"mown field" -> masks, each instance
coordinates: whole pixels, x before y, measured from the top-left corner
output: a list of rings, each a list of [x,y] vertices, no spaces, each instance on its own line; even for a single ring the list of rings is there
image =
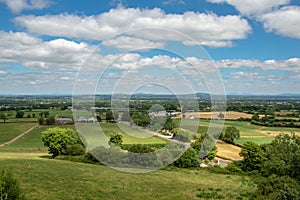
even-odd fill
[[[176,200],[189,199],[205,199],[199,197],[211,197],[212,200],[217,197],[225,199],[248,199],[248,196],[255,190],[256,186],[250,178],[234,175],[214,174],[204,169],[198,170],[170,169],[156,171],[144,174],[133,174],[121,172],[102,165],[96,165],[49,159],[46,152],[7,152],[2,150],[0,153],[0,170],[5,169],[10,171],[18,178],[21,188],[25,191],[27,199],[34,200],[41,199],[45,200],[62,199],[106,199],[110,200],[115,199],[126,199],[130,200],[141,199],[147,200],[154,199],[172,199]]]
[[[193,117],[203,119],[216,119],[220,118],[217,116],[221,113],[219,112],[187,112],[186,114],[185,112],[185,117],[188,118]],[[253,115],[241,112],[232,111],[227,111],[225,116],[224,114],[224,119],[229,120],[236,120],[242,117],[245,118],[251,118],[252,116]]]
[[[36,125],[36,123],[32,123],[28,122],[30,123],[0,123],[0,144],[2,144],[8,141],[9,141],[14,138],[26,131],[32,127]]]
[[[90,143],[94,146],[98,146],[104,140],[107,144],[107,140],[110,134],[115,133],[120,133],[123,137],[123,144],[163,144],[167,142],[167,141],[155,136],[151,135],[148,133],[129,127],[125,125],[112,123],[99,123],[105,135],[101,134],[99,126],[95,127],[90,124],[86,123],[82,123],[80,129],[82,129],[83,135],[88,141]],[[2,148],[45,148],[41,140],[41,132],[49,128],[56,127],[54,124],[50,126],[40,126],[34,129],[30,132],[15,142]],[[3,141],[7,141],[11,138],[18,136],[22,132],[20,127],[25,127],[26,124],[28,125],[28,123],[16,123],[18,124],[14,124],[14,127],[19,127],[14,129],[10,132],[4,135],[0,131],[0,135],[2,135]],[[75,125],[63,125],[62,128],[68,128],[75,129]],[[36,124],[31,124],[31,127],[35,125]],[[129,132],[131,134],[125,134]],[[14,131],[16,129],[19,131]],[[92,132],[92,134],[88,133]]]

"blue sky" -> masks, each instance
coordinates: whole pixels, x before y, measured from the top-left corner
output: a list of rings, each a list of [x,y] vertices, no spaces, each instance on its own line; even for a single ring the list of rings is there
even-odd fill
[[[90,0],[83,1],[57,0],[0,0],[0,94],[70,94],[74,91],[80,93],[94,92],[99,93],[126,92],[149,92],[162,93],[169,91],[177,93],[202,92],[236,94],[273,94],[290,93],[299,94],[300,76],[300,0],[205,0],[201,1],[187,0],[141,1],[131,0],[106,0],[102,1]]]

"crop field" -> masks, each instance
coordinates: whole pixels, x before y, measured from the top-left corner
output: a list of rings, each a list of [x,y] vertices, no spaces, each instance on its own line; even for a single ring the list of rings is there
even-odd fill
[[[218,150],[217,156],[231,160],[241,160],[242,158],[239,154],[239,153],[241,150],[241,148],[231,144],[226,143],[222,141],[218,140],[216,144],[216,146]]]
[[[220,112],[187,112],[186,114],[185,112],[185,117],[188,118],[193,117],[203,119],[218,119],[218,114],[219,116]],[[224,119],[229,120],[236,120],[242,117],[245,118],[251,118],[252,116],[253,115],[241,112],[231,111],[227,111]]]
[[[102,165],[96,165],[49,159],[46,152],[32,152],[28,153],[20,152],[1,152],[0,154],[0,160],[1,164],[0,169],[11,170],[18,179],[21,187],[24,191],[27,198],[32,200],[41,199],[45,200],[60,199],[126,199],[130,200],[141,199],[147,200],[154,199],[172,199],[176,200],[187,199],[202,199],[198,197],[206,195],[214,195],[216,194],[224,199],[248,199],[248,197],[257,187],[250,178],[241,176],[220,174],[215,174],[210,172],[205,169],[197,170],[173,169],[160,170],[144,174],[133,174],[121,172]]]

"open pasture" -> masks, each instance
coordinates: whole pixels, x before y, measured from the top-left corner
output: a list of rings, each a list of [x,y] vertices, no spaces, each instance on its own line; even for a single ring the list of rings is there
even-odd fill
[[[57,126],[52,125],[50,126],[40,126],[35,128],[30,132],[18,140],[13,143],[4,147],[8,148],[45,148],[41,139],[41,132],[49,128],[55,127]],[[74,128],[74,126],[70,125],[65,125],[64,128]]]
[[[83,137],[84,141],[88,143],[90,146],[95,147],[100,145],[104,145],[104,146],[108,145],[109,136],[114,133],[120,133],[123,137],[123,144],[163,144],[167,143],[167,141],[158,137],[151,135],[148,133],[133,128],[125,125],[112,123],[100,123],[100,127],[98,123],[93,124],[87,123],[83,123],[79,126],[78,130]],[[57,127],[55,124],[50,126],[40,126],[34,129],[30,132],[18,140],[13,143],[9,145],[5,146],[5,148],[45,148],[41,140],[41,132],[49,128]],[[74,125],[64,125],[58,127],[76,129]],[[16,133],[14,136],[18,136],[20,134],[20,130],[17,135]]]
[[[225,120],[223,127],[223,131],[225,131],[226,127],[233,126],[237,128],[240,132],[240,134],[241,138],[234,141],[237,142],[235,143],[241,144],[245,143],[247,141],[251,141],[255,142],[259,144],[268,143],[272,141],[276,136],[282,133],[286,134],[295,133],[298,135],[300,134],[300,129],[295,128],[281,127],[268,127],[255,125],[248,123],[250,122],[235,121]],[[190,131],[197,130],[197,126],[199,126],[198,129],[198,133],[202,133],[203,134],[207,133],[208,128],[212,125],[210,120],[198,119],[174,119],[176,126],[179,126],[181,120],[183,121],[182,124],[186,125],[181,127]]]
[[[213,174],[205,169],[197,170],[173,169],[170,170],[166,169],[143,174],[133,174],[121,172],[102,165],[96,165],[49,159],[46,152],[33,152],[29,153],[17,152],[0,152],[0,159],[1,164],[0,170],[5,169],[10,171],[18,178],[21,187],[24,191],[28,199],[35,200],[41,199],[45,200],[60,199],[126,199],[130,200],[141,199],[147,200],[154,199],[172,199],[176,200],[187,199],[201,199],[196,196],[198,195],[215,192],[224,199],[248,199],[249,195],[256,189],[256,186],[250,178],[233,175],[217,174]]]
[[[0,123],[0,144],[2,144],[6,142],[11,140],[29,129],[36,125],[36,123],[32,123],[28,122],[30,123]]]

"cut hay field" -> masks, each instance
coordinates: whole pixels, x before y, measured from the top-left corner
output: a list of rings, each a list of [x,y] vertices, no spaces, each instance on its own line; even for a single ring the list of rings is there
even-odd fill
[[[221,113],[219,112],[186,112],[185,115],[186,118],[195,117],[195,118],[206,119],[216,119],[220,118],[217,116]],[[241,112],[231,111],[227,111],[224,119],[229,120],[236,120],[242,117],[245,118],[251,118],[252,116],[253,115]]]
[[[218,140],[216,144],[216,146],[218,150],[217,156],[222,157],[220,158],[225,158],[229,160],[242,160],[242,158],[239,154],[239,153],[241,150],[241,148],[231,144],[226,143],[220,140]]]
[[[250,178],[235,175],[213,174],[205,169],[197,170],[171,169],[160,170],[144,174],[131,174],[118,171],[102,165],[96,165],[57,160],[48,159],[45,152],[33,152],[29,153],[17,152],[6,152],[0,151],[0,170],[4,169],[12,172],[17,178],[28,199],[32,200],[75,199],[99,199],[106,200],[117,199],[131,200],[140,199],[148,200],[157,199],[172,199],[176,200],[189,199],[202,199],[198,197],[217,194],[224,199],[248,199],[249,195],[256,189],[256,186]]]

